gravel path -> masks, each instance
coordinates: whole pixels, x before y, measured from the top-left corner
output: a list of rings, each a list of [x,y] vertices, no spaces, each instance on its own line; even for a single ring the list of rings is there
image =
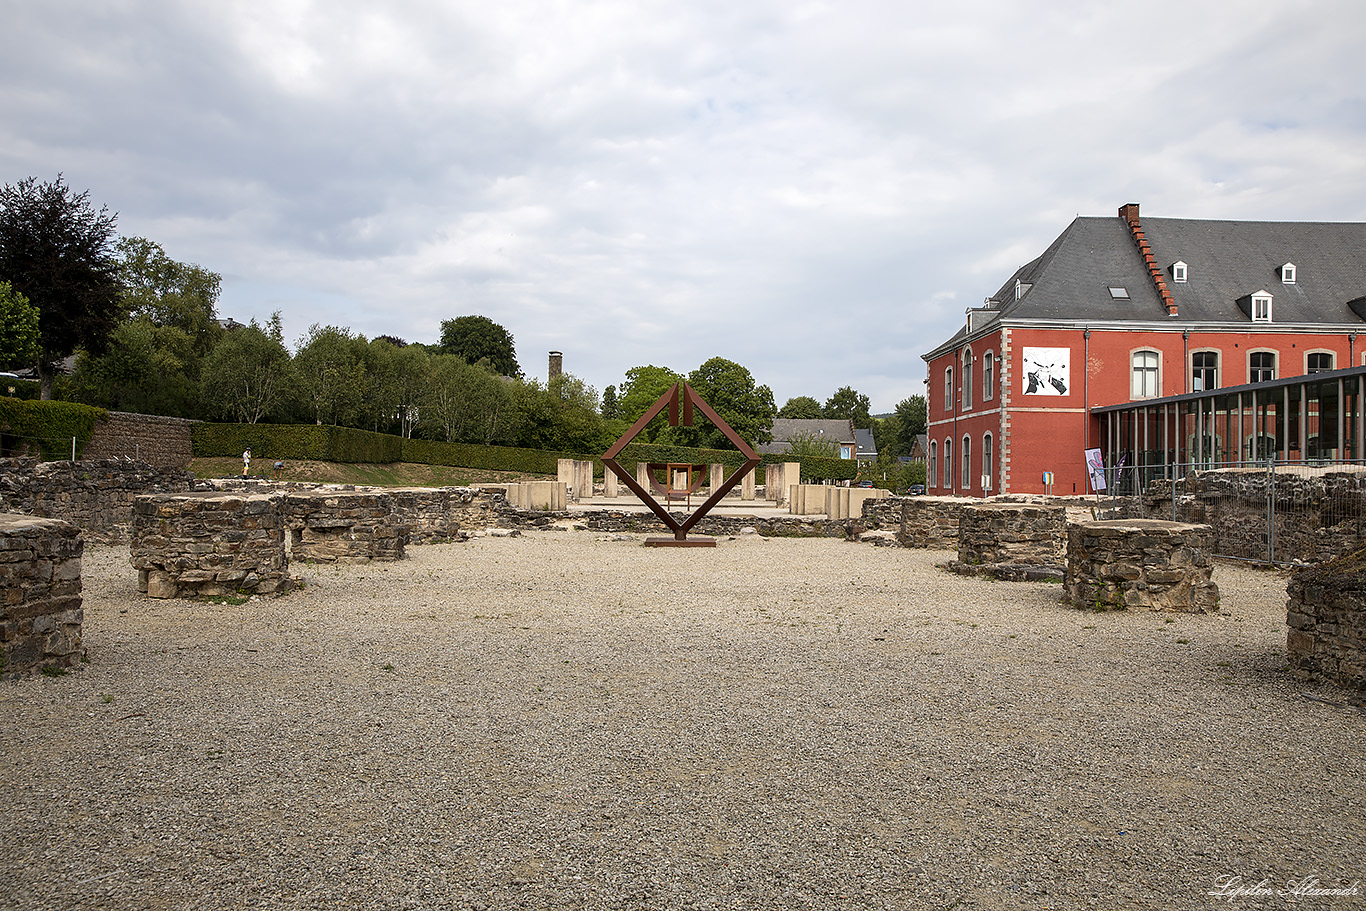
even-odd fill
[[[308,586],[287,598],[232,606],[149,600],[137,595],[126,549],[88,547],[84,566],[89,664],[76,673],[0,685],[0,907],[20,909],[455,908],[467,909],[981,909],[1366,908],[1366,716],[1338,690],[1295,682],[1284,670],[1285,576],[1221,563],[1224,612],[1216,617],[1086,613],[1059,605],[1060,585],[989,583],[936,570],[951,555],[814,540],[737,538],[712,549],[651,549],[587,532],[546,532],[411,549],[402,564],[300,568]],[[1227,876],[1272,890],[1316,876],[1321,887],[1360,886],[1352,897],[1209,896]]]

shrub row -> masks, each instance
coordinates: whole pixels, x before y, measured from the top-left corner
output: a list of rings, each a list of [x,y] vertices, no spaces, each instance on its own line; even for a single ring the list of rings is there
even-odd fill
[[[90,439],[97,421],[104,419],[108,413],[103,409],[64,401],[33,401],[0,396],[0,429],[3,433],[3,448],[7,454],[36,445],[45,460],[71,459],[71,439],[75,437],[78,457]]]
[[[410,439],[341,427],[306,425],[196,424],[192,430],[194,456],[236,456],[249,447],[260,458],[372,463],[402,462],[551,475],[556,474],[558,459],[593,460],[595,476],[601,477],[604,470],[600,456],[508,447]],[[744,460],[738,451],[641,444],[627,445],[617,461],[633,473],[639,461],[739,466]],[[858,465],[852,460],[810,457],[802,459],[804,478],[842,480],[855,478]],[[763,463],[779,463],[790,460],[785,454],[763,455]]]
[[[238,424],[200,423],[193,426],[191,431],[194,456],[237,456],[248,448],[258,458],[329,461],[347,463],[389,463],[403,460],[402,439],[396,436],[343,427],[312,425]]]

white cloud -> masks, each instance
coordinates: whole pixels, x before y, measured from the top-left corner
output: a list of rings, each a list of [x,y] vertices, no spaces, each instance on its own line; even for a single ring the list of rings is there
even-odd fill
[[[1197,217],[1366,219],[1366,182],[1358,163],[1366,117],[1355,61],[1366,16],[1350,3],[1154,3],[1140,9],[1089,3],[912,5],[893,3],[394,2],[76,3],[7,6],[13,52],[0,61],[0,181],[62,172],[121,213],[121,226],[226,276],[222,312],[243,318],[282,308],[291,339],[315,322],[344,324],[360,332],[434,341],[442,318],[482,312],[514,332],[524,368],[541,374],[547,349],[564,350],[567,368],[601,389],[638,363],[688,370],[717,353],[741,361],[782,400],[802,393],[823,399],[846,383],[871,395],[877,411],[922,388],[920,354],[955,331],[965,305],[995,291],[1015,268],[1038,255],[1075,214],[1104,215],[1133,200],[1153,214]]]

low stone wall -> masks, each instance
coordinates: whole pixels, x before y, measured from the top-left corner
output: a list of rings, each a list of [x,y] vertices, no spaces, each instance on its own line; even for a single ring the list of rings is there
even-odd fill
[[[83,542],[78,529],[66,521],[0,513],[0,674],[11,676],[42,667],[72,667],[82,655],[82,628],[81,565]]]
[[[1066,510],[1061,506],[995,503],[968,506],[959,513],[958,561],[969,566],[1004,564],[1061,566],[1065,562],[1067,535]]]
[[[138,589],[157,598],[229,596],[239,594],[280,594],[290,590],[283,509],[278,495],[210,491],[194,493],[142,495],[134,501],[131,552],[131,564],[139,571]]]
[[[956,550],[958,539],[960,518],[963,510],[984,501],[964,498],[919,496],[901,498],[904,506],[901,531],[898,537],[903,546],[918,548]]]
[[[763,537],[837,537],[850,539],[863,530],[861,523],[847,521],[811,520],[793,516],[779,516],[768,518],[748,516],[706,515],[688,532],[689,536],[727,537],[737,535],[745,528],[753,528]],[[579,513],[545,513],[510,509],[505,515],[504,527],[527,527],[544,526],[557,521],[568,521],[593,531],[613,533],[640,533],[672,536],[674,532],[652,513],[617,510],[596,510]],[[680,523],[687,517],[683,514],[675,514]]]
[[[115,544],[129,543],[134,501],[139,494],[156,493],[188,492],[195,481],[188,471],[177,468],[159,468],[144,462],[121,459],[40,462],[34,458],[0,459],[0,510],[40,517],[63,519],[79,527],[86,541]]]
[[[1351,554],[1297,572],[1288,583],[1287,632],[1288,659],[1292,673],[1301,678],[1327,681],[1366,692],[1366,548],[1359,548]]]
[[[92,435],[83,452],[83,460],[93,460],[122,458],[145,462],[154,466],[183,468],[188,465],[192,457],[191,427],[198,421],[181,418],[118,412],[108,412],[105,420],[96,423]]]
[[[1124,519],[1080,523],[1069,526],[1064,598],[1076,607],[1100,610],[1141,609],[1204,613],[1219,610],[1219,589],[1212,579],[1212,529],[1208,526],[1147,519]]]
[[[286,493],[281,499],[285,524],[289,534],[289,552],[293,559],[323,563],[366,564],[372,560],[393,561],[402,560],[409,532],[395,508],[394,500],[388,493],[371,490]]]

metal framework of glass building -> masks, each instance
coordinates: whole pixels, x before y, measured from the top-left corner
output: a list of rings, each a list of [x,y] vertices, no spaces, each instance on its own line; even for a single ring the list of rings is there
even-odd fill
[[[1091,409],[1100,434],[1100,444],[1107,468],[1135,466],[1139,479],[1179,476],[1192,469],[1265,464],[1269,458],[1278,463],[1323,464],[1361,459],[1366,427],[1362,404],[1366,370],[1363,366]]]

